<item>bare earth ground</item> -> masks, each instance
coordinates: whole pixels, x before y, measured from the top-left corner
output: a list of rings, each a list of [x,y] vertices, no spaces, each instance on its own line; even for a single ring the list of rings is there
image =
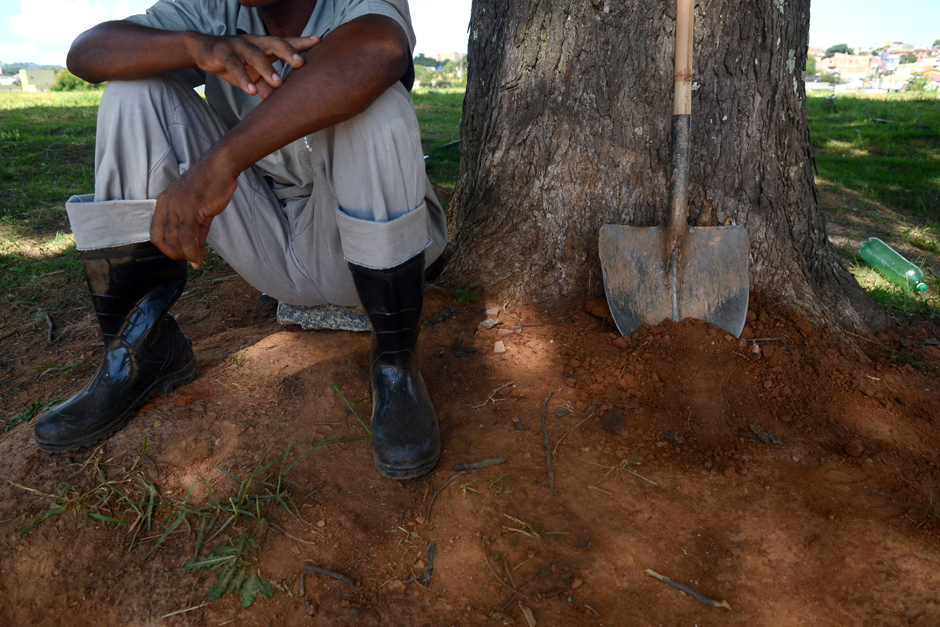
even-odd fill
[[[834,335],[789,315],[785,305],[754,298],[745,337],[770,341],[740,341],[694,320],[642,330],[630,341],[617,340],[613,327],[575,303],[567,311],[543,312],[486,301],[459,304],[452,294],[430,290],[424,318],[457,306],[446,320],[421,328],[422,367],[441,419],[444,447],[441,465],[428,477],[402,483],[383,479],[374,470],[364,429],[333,390],[334,384],[368,423],[367,335],[283,328],[256,291],[221,265],[195,280],[174,311],[198,352],[200,376],[193,384],[149,403],[124,429],[98,447],[54,456],[38,451],[28,422],[0,436],[0,625],[701,625],[940,625],[940,399],[938,324],[911,317],[880,336]],[[199,555],[250,532],[262,541],[251,569],[270,581],[275,595],[242,610],[235,594],[206,600],[217,572],[184,570],[199,541],[199,520],[177,527],[148,558],[164,530],[157,515],[151,528],[114,524],[81,513],[134,521],[136,516],[116,500],[92,510],[93,497],[21,534],[67,485],[92,491],[101,477],[145,476],[163,491],[163,502],[190,496],[194,508],[215,499],[235,497],[239,488],[229,474],[244,478],[261,462],[284,452],[293,461],[317,442],[354,439],[320,446],[288,470],[286,489],[303,519],[268,501],[256,512],[269,526],[246,515],[204,545]],[[9,294],[0,325],[0,418],[9,419],[29,405],[67,397],[85,384],[101,356],[92,313],[81,305],[83,285],[59,275]],[[644,574],[650,568],[732,608],[710,607]],[[47,343],[47,326],[34,312],[66,298],[77,304],[54,315],[54,344]],[[306,563],[351,576],[357,587],[307,572],[301,595],[301,574]],[[500,457],[504,464],[465,472],[433,497],[456,473],[454,464]],[[437,551],[428,587],[421,584],[429,542]],[[478,325],[495,306],[502,323],[489,331]],[[543,417],[553,458],[548,476]],[[494,354],[496,339],[505,342],[506,354]]]

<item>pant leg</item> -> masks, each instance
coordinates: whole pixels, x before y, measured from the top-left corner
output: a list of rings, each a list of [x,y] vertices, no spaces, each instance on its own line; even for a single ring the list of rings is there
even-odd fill
[[[317,215],[313,219],[338,230],[344,259],[358,265],[379,269],[396,266],[425,249],[428,264],[436,260],[446,243],[446,225],[443,212],[426,176],[419,128],[410,94],[397,82],[360,115],[315,134],[310,145],[311,161],[315,173],[314,198]],[[305,242],[310,251],[320,246],[316,236],[330,229],[313,228]]]
[[[105,90],[99,110],[96,144],[95,194],[71,197],[66,206],[78,250],[106,248],[150,240],[150,227],[157,197],[221,138],[227,129],[201,97],[177,77],[167,74],[134,81],[111,81]],[[237,190],[225,211],[214,219],[207,241],[240,275],[257,288],[285,301],[313,305],[328,302],[299,265],[291,250],[291,222],[281,203],[258,171],[249,168],[239,176]]]
[[[426,177],[417,122],[409,93],[397,83],[359,116],[306,138],[315,177],[313,196],[280,202],[259,172],[251,168],[239,176],[237,190],[228,208],[213,221],[207,241],[247,282],[278,299],[298,305],[358,305],[358,299],[346,261],[374,268],[392,267],[425,249],[428,265],[439,256],[447,240],[444,215]],[[147,240],[157,196],[193,164],[227,131],[223,124],[201,98],[181,79],[169,74],[136,81],[112,81],[106,89],[100,106],[96,154],[96,194],[73,197],[66,205],[79,250],[113,247]]]

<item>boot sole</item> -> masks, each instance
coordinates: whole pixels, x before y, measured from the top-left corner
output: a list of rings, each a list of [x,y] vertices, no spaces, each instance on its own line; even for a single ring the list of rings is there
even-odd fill
[[[414,466],[407,467],[393,466],[382,464],[375,458],[375,464],[380,474],[385,477],[397,480],[405,480],[419,477],[431,472],[437,465],[440,459],[438,454],[438,456]]]
[[[138,409],[157,393],[165,395],[194,380],[198,373],[197,363],[195,357],[182,368],[154,381],[125,411],[120,414],[110,423],[92,434],[80,439],[69,442],[44,442],[36,440],[38,447],[43,451],[52,453],[73,451],[83,447],[91,445],[105,439],[124,426],[136,413]]]

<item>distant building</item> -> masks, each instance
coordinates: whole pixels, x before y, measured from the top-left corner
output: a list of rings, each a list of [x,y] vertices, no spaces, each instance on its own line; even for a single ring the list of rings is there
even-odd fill
[[[816,46],[810,46],[808,49],[808,56],[816,58],[821,58],[826,54],[826,49],[822,47]]]
[[[458,63],[464,59],[467,55],[463,53],[455,52],[448,53],[431,55],[430,54],[430,58],[432,58],[439,62],[444,63],[448,61],[453,61],[454,63]]]
[[[42,92],[49,91],[49,89],[56,81],[55,70],[29,70],[23,69],[19,71],[21,87],[23,91],[32,92]]]
[[[822,62],[827,73],[839,74],[845,78],[847,73],[853,77],[860,76],[865,76],[879,66],[880,60],[878,56],[862,55],[850,55],[842,53],[837,53]]]

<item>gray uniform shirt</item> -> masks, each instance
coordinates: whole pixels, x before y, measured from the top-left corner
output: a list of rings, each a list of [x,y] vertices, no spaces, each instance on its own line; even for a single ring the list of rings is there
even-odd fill
[[[144,26],[171,31],[194,31],[209,35],[230,36],[241,34],[268,35],[265,26],[256,8],[247,8],[240,5],[237,0],[159,0],[146,14],[130,16],[127,20]],[[407,36],[412,54],[415,46],[415,38],[407,0],[318,0],[302,36],[325,36],[339,26],[362,16],[376,14],[390,17],[400,24]],[[312,192],[314,174],[310,167],[308,145],[303,137],[265,157],[255,164],[272,183],[278,196],[283,199],[308,195]],[[205,84],[206,101],[230,129],[263,101],[259,96],[251,96],[215,75],[196,70],[186,70],[177,73],[193,87]],[[273,66],[284,78],[292,68],[278,60]]]

